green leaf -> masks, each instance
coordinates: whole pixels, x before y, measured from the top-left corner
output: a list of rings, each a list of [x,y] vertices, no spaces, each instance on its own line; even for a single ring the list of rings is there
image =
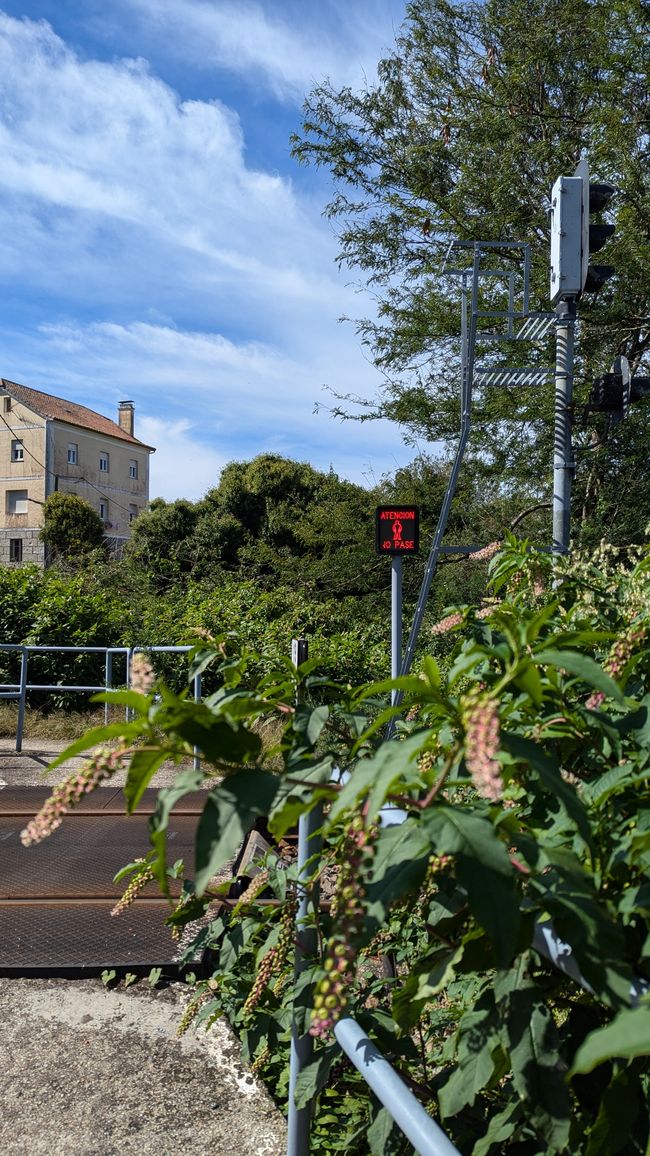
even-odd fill
[[[375,931],[384,921],[392,903],[417,889],[425,878],[431,851],[428,835],[420,822],[412,817],[400,824],[380,829],[376,842],[371,881],[367,888],[367,914],[369,928]]]
[[[132,814],[137,807],[148,785],[156,772],[164,762],[167,754],[164,750],[157,750],[137,749],[130,759],[124,791],[128,813]]]
[[[422,822],[429,834],[433,850],[438,854],[450,854],[456,856],[456,872],[458,881],[467,892],[469,905],[474,917],[494,942],[498,963],[507,967],[517,948],[520,921],[519,904],[513,869],[506,849],[489,820],[472,812],[468,807],[453,807],[446,804],[438,804],[424,813]]]
[[[229,776],[209,793],[197,828],[196,843],[195,882],[197,894],[202,895],[211,878],[237,851],[257,817],[268,814],[277,791],[278,777],[256,768],[245,769]]]
[[[396,1156],[403,1151],[403,1137],[387,1108],[380,1107],[367,1132],[367,1139],[370,1156]]]
[[[123,736],[127,737],[135,737],[142,733],[142,726],[140,722],[131,723],[121,722],[91,729],[54,758],[47,768],[48,772],[70,759],[84,753],[90,749],[106,743],[111,739]]]
[[[568,1141],[571,1113],[569,1092],[565,1082],[559,1049],[559,1042],[554,1020],[537,987],[526,975],[530,961],[528,955],[520,957],[514,968],[505,975],[499,976],[495,984],[495,997],[502,1019],[504,1049],[510,1053],[513,1085],[520,1098],[525,1101],[527,1118],[545,1138],[549,1152],[563,1152]]]
[[[458,949],[441,947],[433,958],[418,961],[418,967],[426,966],[428,970],[418,973],[411,972],[404,982],[400,990],[394,994],[392,1009],[395,1020],[402,1030],[410,1030],[415,1027],[426,1005],[440,992],[446,988],[455,971],[455,966],[462,956],[463,950],[462,946]]]
[[[507,732],[501,732],[501,745],[517,760],[532,768],[547,791],[559,800],[565,811],[573,821],[588,847],[593,850],[593,836],[586,809],[574,788],[562,778],[556,761],[534,742],[519,735]]]
[[[570,1075],[589,1073],[600,1064],[612,1058],[627,1059],[650,1055],[650,1007],[644,1005],[637,1008],[621,1010],[610,1024],[591,1033],[585,1040],[576,1054]]]
[[[392,787],[406,776],[412,780],[417,758],[422,748],[424,737],[422,732],[399,741],[393,740],[385,742],[372,757],[359,760],[350,773],[350,777],[335,801],[330,812],[330,820],[335,821],[339,815],[347,809],[353,807],[361,797],[368,796],[368,806],[367,819],[372,822],[376,818]]]
[[[333,761],[330,755],[316,762],[308,762],[292,764],[286,773],[280,776],[278,788],[269,816],[269,828],[276,837],[280,838],[294,825],[302,814],[307,812],[323,796],[324,792],[318,792],[317,788],[331,781]],[[304,785],[289,781],[293,778],[304,780]]]
[[[639,1087],[638,1077],[625,1070],[615,1074],[611,1082],[602,1095],[598,1116],[590,1132],[585,1156],[609,1156],[624,1150],[644,1099],[643,1091]]]
[[[335,1043],[319,1050],[315,1059],[304,1067],[297,1076],[295,1092],[295,1103],[297,1108],[303,1108],[326,1087],[332,1066],[341,1059],[341,1051],[339,1045]]]
[[[166,835],[171,812],[175,804],[187,794],[197,791],[203,783],[203,775],[201,771],[189,770],[178,775],[173,786],[159,790],[156,809],[149,821],[150,841],[156,855],[151,865],[160,887],[164,894],[169,897],[169,886],[166,861]]]
[[[499,1145],[493,1156],[501,1156],[507,1149],[503,1147],[505,1141],[510,1140],[519,1129],[524,1119],[524,1115],[521,1104],[517,1100],[509,1102],[505,1108],[491,1118],[487,1131],[477,1142],[472,1149],[472,1156],[489,1156],[490,1151],[494,1146]]]
[[[584,875],[569,875],[559,870],[551,870],[539,877],[531,877],[528,884],[531,892],[536,891],[546,911],[552,916],[555,933],[571,947],[580,972],[597,997],[610,1006],[616,1007],[629,1002],[632,976],[630,967],[626,960],[625,942],[622,930],[599,904],[590,879]]]
[[[443,1117],[454,1116],[464,1108],[473,1104],[479,1092],[489,1085],[501,1067],[498,1055],[500,1048],[497,1016],[492,992],[484,991],[477,1003],[464,1013],[459,1024],[456,1048],[456,1066],[449,1079],[439,1090],[439,1102]]]
[[[601,666],[590,657],[580,652],[548,649],[535,654],[532,661],[541,666],[547,665],[559,668],[587,683],[621,705],[625,703],[624,695],[612,678],[603,670]]]
[[[315,745],[329,716],[329,706],[320,706],[313,710],[310,714],[306,729],[306,736],[308,741],[311,745]]]

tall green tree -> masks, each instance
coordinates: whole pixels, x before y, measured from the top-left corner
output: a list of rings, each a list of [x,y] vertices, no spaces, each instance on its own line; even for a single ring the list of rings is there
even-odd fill
[[[307,98],[302,132],[293,139],[296,158],[329,169],[336,187],[325,212],[339,229],[341,262],[357,270],[379,303],[375,314],[356,323],[386,381],[382,394],[361,410],[361,417],[390,417],[407,429],[407,436],[450,445],[458,437],[460,308],[457,286],[443,273],[452,241],[526,241],[532,245],[532,308],[549,309],[549,194],[556,176],[571,172],[584,151],[594,175],[617,186],[616,232],[602,256],[620,271],[598,296],[581,302],[576,381],[578,407],[586,400],[591,377],[606,370],[615,354],[626,354],[635,370],[643,368],[650,342],[650,181],[648,175],[648,7],[640,0],[492,0],[449,3],[444,0],[412,0],[394,51],[379,63],[377,82],[361,91],[321,84]],[[502,486],[528,484],[529,498],[547,495],[552,460],[553,388],[547,387],[476,390],[471,454],[475,477],[497,476]],[[592,523],[614,458],[626,455],[627,427],[607,442],[599,429],[600,453],[592,454],[592,426],[576,421],[575,436],[585,467],[578,473],[575,509]],[[626,515],[607,529],[621,539],[638,530],[638,520]],[[532,351],[509,349],[507,364],[528,363]],[[541,365],[553,364],[551,344],[533,354]],[[498,263],[516,260],[501,251]],[[463,250],[454,254],[454,266],[463,259]],[[350,411],[350,397],[339,407]]]
[[[76,495],[62,492],[55,492],[47,497],[43,505],[43,524],[40,535],[48,550],[52,559],[70,562],[79,562],[92,551],[102,548],[105,544],[103,523],[97,512],[85,501]]]

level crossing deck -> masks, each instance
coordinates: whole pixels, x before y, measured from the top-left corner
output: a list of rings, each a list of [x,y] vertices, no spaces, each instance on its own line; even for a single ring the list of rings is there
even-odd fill
[[[154,883],[145,888],[137,902],[116,918],[109,914],[129,880],[117,885],[111,881],[118,869],[148,852],[148,819],[154,808],[158,791],[147,789],[135,815],[125,816],[123,792],[117,787],[98,788],[67,816],[60,828],[42,843],[25,848],[20,841],[20,832],[51,792],[47,787],[6,785],[0,792],[0,975],[71,975],[96,974],[105,969],[127,969],[138,972],[151,967],[178,968],[179,948],[163,921],[170,908]],[[171,816],[168,837],[168,862],[183,859],[191,875],[194,853],[194,836],[205,793],[199,792],[182,800]],[[178,892],[180,884],[174,880],[171,893]]]

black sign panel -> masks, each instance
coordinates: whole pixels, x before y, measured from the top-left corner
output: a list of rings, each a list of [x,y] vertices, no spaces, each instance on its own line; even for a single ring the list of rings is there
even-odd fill
[[[417,553],[419,549],[419,507],[411,506],[393,504],[376,507],[376,552],[383,555],[400,555]]]

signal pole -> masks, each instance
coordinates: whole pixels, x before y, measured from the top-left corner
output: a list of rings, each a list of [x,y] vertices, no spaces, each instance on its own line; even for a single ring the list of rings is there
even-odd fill
[[[555,427],[554,438],[552,554],[562,555],[568,552],[570,533],[571,490],[575,466],[573,458],[572,431],[573,401],[573,373],[576,308],[575,298],[562,298],[557,304],[555,384]]]

